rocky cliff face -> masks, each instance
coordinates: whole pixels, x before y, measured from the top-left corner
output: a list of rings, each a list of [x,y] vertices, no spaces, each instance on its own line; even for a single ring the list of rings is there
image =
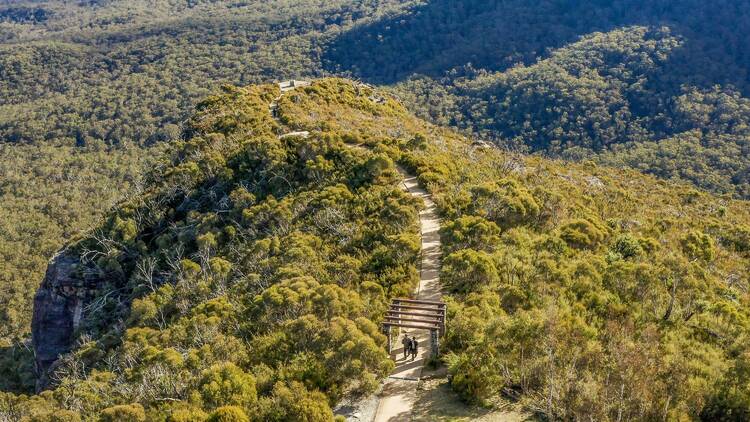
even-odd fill
[[[37,390],[46,389],[50,381],[49,377],[56,363],[61,355],[70,351],[75,337],[75,333],[80,324],[87,290],[77,272],[80,260],[64,251],[59,253],[50,261],[43,281],[34,298],[34,307],[32,323],[32,335],[37,375]]]

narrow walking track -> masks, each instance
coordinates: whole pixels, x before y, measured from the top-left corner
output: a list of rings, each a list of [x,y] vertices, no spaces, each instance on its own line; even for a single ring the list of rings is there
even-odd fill
[[[397,362],[395,368],[383,385],[374,418],[374,422],[390,422],[410,420],[417,397],[417,389],[424,365],[431,353],[430,346],[430,334],[428,330],[409,330],[401,333],[401,337],[396,340],[398,347],[393,350],[392,358]],[[418,300],[440,301],[442,295],[439,280],[440,267],[442,252],[439,232],[440,224],[437,208],[429,193],[420,186],[415,175],[411,175],[402,167],[397,168],[403,179],[402,186],[411,196],[423,199],[424,207],[419,213],[421,236],[421,258],[420,281],[415,295]],[[416,359],[404,358],[401,340],[405,334],[416,337],[419,345]],[[277,119],[278,102],[284,94],[300,86],[308,86],[309,82],[296,81],[279,84],[283,92],[269,106],[271,114]],[[294,136],[309,137],[309,132],[291,132],[280,136],[280,138]],[[365,149],[360,146],[350,145],[354,148]]]
[[[404,359],[401,338],[397,339],[398,348],[394,350],[393,357],[396,361],[396,367],[384,384],[375,416],[374,422],[401,421],[410,420],[413,408],[417,398],[417,388],[424,364],[430,355],[430,347],[429,330],[409,330],[406,334],[416,336],[419,345],[417,358],[413,361],[409,358]],[[404,179],[403,183],[406,189],[411,195],[422,199],[425,206],[419,214],[422,239],[422,255],[420,281],[416,297],[420,300],[439,301],[442,297],[439,281],[440,264],[442,252],[439,232],[440,224],[436,206],[428,192],[420,187],[415,176],[407,174],[404,169],[398,168]]]

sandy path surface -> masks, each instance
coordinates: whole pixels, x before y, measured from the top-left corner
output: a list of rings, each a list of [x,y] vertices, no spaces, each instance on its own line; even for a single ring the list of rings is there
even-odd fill
[[[415,405],[418,399],[418,385],[425,362],[430,357],[430,334],[429,330],[405,329],[402,335],[415,336],[419,344],[417,358],[404,357],[400,337],[397,342],[399,347],[393,350],[392,358],[396,361],[396,367],[385,382],[380,393],[374,420],[375,422],[398,421],[407,421],[412,419]],[[439,232],[440,224],[436,206],[428,192],[419,186],[417,179],[400,166],[398,170],[403,178],[402,187],[413,196],[423,199],[424,209],[420,211],[421,248],[422,254],[419,285],[415,297],[420,300],[439,301],[442,296],[439,283],[439,276],[442,251]],[[277,114],[278,102],[285,93],[296,87],[282,88],[282,92],[269,106],[269,110],[273,117],[278,120]],[[289,132],[279,137],[295,136],[308,137],[310,132]],[[363,147],[351,145],[355,148],[365,149]]]
[[[424,364],[430,355],[430,334],[428,330],[419,330],[411,329],[404,332],[410,336],[416,336],[419,345],[417,358],[413,360],[408,357],[404,358],[401,342],[402,337],[397,340],[398,348],[394,350],[393,357],[396,363],[396,367],[384,384],[375,416],[374,421],[378,422],[411,420],[413,408],[418,398],[417,388]],[[407,174],[404,169],[398,168],[404,179],[403,184],[405,188],[412,196],[421,198],[424,202],[425,208],[419,213],[422,241],[422,259],[419,285],[416,297],[420,300],[440,301],[441,296],[439,278],[441,255],[441,245],[439,233],[440,223],[436,206],[427,192],[419,186],[415,176]]]

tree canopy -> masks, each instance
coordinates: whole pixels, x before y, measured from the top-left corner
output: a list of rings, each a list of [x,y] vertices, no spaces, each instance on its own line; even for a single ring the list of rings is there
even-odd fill
[[[188,124],[190,137],[175,144],[147,178],[142,193],[122,202],[89,234],[70,244],[69,253],[79,257],[81,273],[93,287],[78,339],[51,374],[52,390],[37,396],[1,394],[0,413],[9,417],[157,420],[332,420],[331,405],[372,391],[392,367],[377,325],[391,296],[409,294],[416,282],[418,203],[399,189],[395,162],[412,171],[431,192],[443,216],[444,259],[441,277],[448,295],[447,363],[453,389],[467,401],[486,402],[503,393],[515,394],[525,406],[550,418],[641,419],[713,419],[745,414],[750,407],[743,368],[747,333],[748,203],[704,193],[688,185],[662,181],[631,170],[617,170],[589,163],[575,164],[479,147],[457,134],[413,118],[398,102],[362,84],[325,78],[279,99],[280,124],[272,118],[267,106],[279,93],[275,85],[234,88],[201,102]],[[310,131],[310,138],[278,136],[293,131]],[[310,173],[310,163],[325,162],[332,164]]]

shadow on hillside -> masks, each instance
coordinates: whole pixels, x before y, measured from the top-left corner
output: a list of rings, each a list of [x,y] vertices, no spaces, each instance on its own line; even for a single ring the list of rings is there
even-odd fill
[[[750,44],[750,31],[746,30],[750,4],[728,0],[717,0],[719,4],[697,0],[678,2],[667,0],[627,0],[613,4],[602,0],[578,0],[570,1],[546,0],[531,2],[523,0],[431,0],[426,4],[415,7],[405,13],[358,26],[342,34],[328,45],[323,55],[326,70],[351,75],[374,83],[389,84],[401,81],[416,73],[431,76],[442,76],[448,71],[471,63],[473,67],[499,71],[518,63],[530,64],[550,51],[575,41],[583,35],[630,25],[667,26],[688,41],[684,55],[675,58],[671,69],[679,71],[687,62],[693,65],[675,76],[697,85],[721,83],[748,86],[747,69],[750,65],[750,50],[743,47]],[[696,66],[700,67],[708,77],[696,75]]]
[[[0,392],[9,392],[19,394],[26,394],[33,393],[35,384],[34,371],[34,357],[30,344],[17,344],[0,347]]]

